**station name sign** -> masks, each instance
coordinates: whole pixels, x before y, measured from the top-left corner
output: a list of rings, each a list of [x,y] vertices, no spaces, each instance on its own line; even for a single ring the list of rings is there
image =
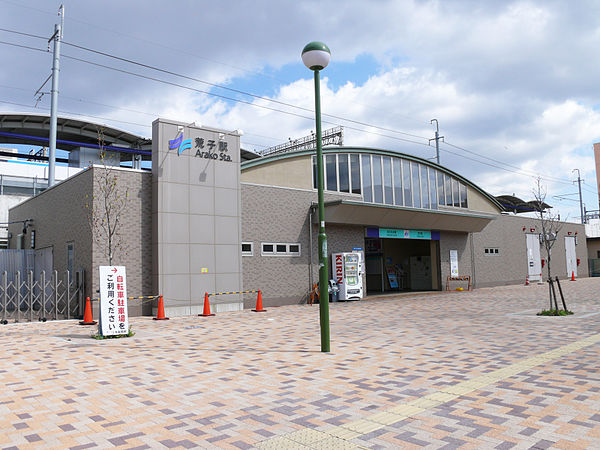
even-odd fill
[[[169,140],[169,150],[177,150],[178,156],[179,156],[186,150],[190,150],[194,155],[196,157],[227,162],[232,162],[232,156],[229,154],[228,143],[222,140],[207,139],[200,137],[194,138],[194,145],[192,149],[192,139],[183,139],[183,134],[180,130],[177,135],[173,140]]]
[[[414,230],[402,229],[384,228],[366,227],[366,237],[383,238],[408,239],[436,240],[440,240],[440,233],[435,231],[425,230]]]

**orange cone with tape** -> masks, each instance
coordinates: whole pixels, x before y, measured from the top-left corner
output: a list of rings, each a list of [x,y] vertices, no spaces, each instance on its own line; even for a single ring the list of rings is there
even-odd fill
[[[157,312],[157,317],[153,318],[153,320],[169,320],[169,318],[165,316],[164,306],[163,297],[164,296],[160,295],[159,300]]]
[[[90,297],[86,297],[86,300],[84,317],[83,321],[78,322],[81,325],[93,325],[97,324],[97,322],[93,320],[92,310]]]
[[[572,271],[572,275],[570,281],[576,281],[574,273],[574,271]]]
[[[260,291],[259,289],[257,298],[256,309],[251,310],[254,312],[265,312],[268,310],[263,309],[262,299],[261,290]]]
[[[529,281],[529,277],[527,275],[526,279],[525,286],[529,286],[530,285]]]
[[[210,316],[215,316],[215,314],[211,314],[210,309],[209,298],[209,294],[205,292],[204,307],[203,313],[198,315],[199,316],[205,317]]]

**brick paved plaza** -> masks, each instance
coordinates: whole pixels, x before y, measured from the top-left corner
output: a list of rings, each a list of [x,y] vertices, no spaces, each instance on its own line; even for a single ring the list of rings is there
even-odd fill
[[[573,317],[536,317],[535,312],[547,308],[547,287],[536,285],[481,289],[477,291],[407,295],[331,305],[331,354],[320,353],[318,306],[271,307],[265,314],[248,311],[221,313],[213,317],[186,317],[157,322],[145,317],[130,320],[137,336],[125,339],[97,341],[89,337],[94,330],[72,321],[0,325],[0,448],[347,448],[600,448],[600,279],[591,278],[562,283]]]

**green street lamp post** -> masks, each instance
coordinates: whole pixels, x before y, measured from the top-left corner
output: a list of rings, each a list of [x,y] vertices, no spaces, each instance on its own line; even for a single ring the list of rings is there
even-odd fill
[[[326,67],[330,60],[330,50],[324,43],[315,41],[306,45],[302,52],[303,63],[314,72],[316,125],[317,161],[318,212],[319,228],[318,243],[319,265],[319,298],[321,341],[321,352],[330,352],[329,302],[328,288],[327,239],[325,231],[324,208],[324,184],[320,102],[320,71]]]

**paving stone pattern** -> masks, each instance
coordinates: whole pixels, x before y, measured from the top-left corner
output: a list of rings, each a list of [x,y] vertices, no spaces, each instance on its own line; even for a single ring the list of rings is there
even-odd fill
[[[244,311],[221,313],[213,317],[182,317],[160,322],[144,317],[130,319],[137,336],[125,339],[96,341],[89,337],[93,330],[71,321],[0,325],[0,449],[17,448],[376,448],[600,448],[600,279],[588,278],[562,284],[570,308],[577,314],[569,317],[536,317],[535,312],[547,307],[547,287],[535,285],[480,289],[472,292],[406,294],[357,302],[331,304],[331,354],[320,353],[319,305],[270,308],[263,314]]]

